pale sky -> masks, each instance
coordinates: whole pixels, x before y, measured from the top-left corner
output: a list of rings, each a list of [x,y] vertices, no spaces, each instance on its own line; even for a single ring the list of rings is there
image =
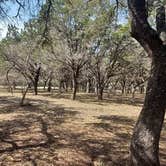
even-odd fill
[[[24,22],[27,22],[28,20],[31,16],[26,11],[22,12],[21,16],[21,20],[20,18],[16,18],[13,16],[16,16],[18,9],[18,5],[11,2],[7,2],[6,5],[8,10],[7,11],[9,12],[7,12],[9,16],[9,19],[5,18],[5,19],[0,18],[0,40],[6,36],[8,24],[13,24],[17,26],[19,30],[23,29],[24,27]],[[127,19],[123,16],[126,15],[122,12],[123,13],[119,14],[119,22],[122,23],[122,24],[128,22],[126,21]],[[37,14],[38,10],[35,10],[35,9],[31,12],[35,15]],[[33,3],[31,4],[34,5],[35,1],[36,0],[33,0],[29,2]],[[41,0],[41,2],[45,3],[45,0]]]
[[[12,24],[16,25],[19,29],[20,30],[24,28],[24,22],[27,22],[30,18],[36,16],[38,12],[37,8],[34,7],[34,10],[33,7],[31,9],[34,11],[31,11],[31,15],[28,10],[25,9],[24,11],[20,12],[20,14],[21,18],[17,18],[15,17],[17,13],[18,9],[18,4],[16,3],[14,3],[7,1],[5,5],[6,10],[7,8],[7,13],[9,17],[7,19],[6,16],[3,20],[3,18],[0,18],[0,39],[4,38],[6,36],[8,24]],[[29,5],[36,6],[34,5],[36,1],[36,0],[32,0],[28,2],[32,3]],[[44,0],[42,0],[40,1],[44,3]],[[33,16],[32,15],[33,12]]]

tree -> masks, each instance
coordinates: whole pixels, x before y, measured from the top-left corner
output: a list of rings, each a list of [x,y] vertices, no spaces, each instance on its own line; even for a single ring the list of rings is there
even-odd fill
[[[38,85],[39,79],[41,72],[41,62],[39,58],[38,57],[38,50],[39,50],[36,46],[35,33],[34,33],[36,29],[35,30],[34,26],[32,30],[30,26],[26,26],[25,31],[20,34],[15,26],[8,26],[8,32],[6,38],[1,41],[1,54],[5,61],[7,61],[9,65],[10,63],[9,70],[7,70],[7,76],[9,72],[9,71],[13,70],[20,74],[20,75],[24,77],[27,87],[23,94],[23,95],[21,102],[22,106],[27,92],[31,85],[32,84],[34,88],[35,95],[37,95],[38,91]],[[30,31],[28,28],[30,27]]]
[[[143,0],[128,0],[128,6],[130,11],[131,17],[131,34],[142,46],[146,51],[152,60],[151,72],[148,84],[144,105],[141,112],[137,122],[135,126],[130,148],[130,159],[131,165],[136,166],[160,166],[159,157],[159,143],[160,135],[164,119],[166,104],[166,88],[165,84],[166,80],[166,48],[165,41],[160,37],[162,33],[165,33],[166,22],[165,19],[165,9],[161,2],[160,6],[156,9],[156,30],[153,29],[148,22],[148,8],[147,1]]]
[[[72,99],[75,100],[76,98],[76,94],[78,87],[78,79],[80,75],[80,73],[82,69],[87,62],[88,61],[87,42],[88,39],[86,30],[86,26],[88,26],[90,19],[88,8],[86,10],[86,5],[87,4],[82,1],[73,1],[76,3],[70,4],[69,2],[65,1],[59,1],[53,3],[54,10],[52,10],[52,17],[50,17],[50,22],[51,28],[49,28],[50,34],[50,35],[54,36],[55,33],[57,38],[53,37],[51,37],[53,41],[52,46],[54,51],[53,51],[56,58],[56,61],[61,62],[62,66],[68,66],[69,69],[72,74],[73,88],[73,94]],[[60,48],[58,49],[58,44]],[[41,15],[42,17],[42,12]]]

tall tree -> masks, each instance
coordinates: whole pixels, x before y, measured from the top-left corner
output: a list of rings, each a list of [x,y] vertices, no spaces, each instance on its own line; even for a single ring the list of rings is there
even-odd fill
[[[130,149],[131,155],[130,157],[131,165],[136,166],[160,166],[159,157],[159,143],[160,135],[164,119],[166,104],[165,99],[166,101],[166,88],[165,84],[166,80],[166,48],[165,41],[160,37],[162,33],[166,33],[164,31],[166,26],[165,15],[165,9],[162,3],[157,8],[156,13],[156,30],[149,24],[148,19],[149,15],[148,10],[148,6],[147,1],[143,0],[128,0],[128,6],[130,11],[131,17],[131,34],[142,46],[146,51],[152,60],[151,75],[148,84],[144,105],[137,122],[135,126]]]

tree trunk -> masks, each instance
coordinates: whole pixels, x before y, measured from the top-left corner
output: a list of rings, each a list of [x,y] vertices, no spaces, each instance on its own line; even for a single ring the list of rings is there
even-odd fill
[[[23,106],[24,105],[24,101],[27,93],[30,87],[30,84],[29,83],[25,89],[24,91],[23,89],[21,101],[20,102],[20,106]]]
[[[62,81],[59,81],[59,93],[62,93]]]
[[[164,119],[166,104],[166,88],[165,84],[166,80],[166,47],[160,37],[160,33],[165,27],[166,23],[165,10],[164,5],[156,11],[156,31],[151,27],[148,21],[148,8],[147,1],[143,0],[128,0],[128,4],[129,10],[131,17],[131,34],[142,46],[148,54],[153,60],[152,67],[151,76],[149,80],[145,100],[144,105],[138,120],[134,129],[134,133],[132,138],[130,150],[131,154],[130,160],[132,166],[160,166],[159,157],[159,143],[160,135]]]
[[[48,87],[47,91],[50,92],[51,92],[52,88],[52,78],[50,78],[48,82]]]
[[[99,88],[98,91],[98,100],[103,100],[103,88]]]
[[[45,80],[44,81],[44,85],[43,90],[46,90],[46,87],[48,79],[47,79]]]
[[[38,93],[38,85],[40,74],[41,67],[39,66],[38,66],[35,72],[34,83],[33,81],[35,95],[39,94]]]
[[[38,93],[38,81],[35,81],[34,84],[34,90],[36,96]]]
[[[68,84],[69,83],[65,82],[64,83],[65,92],[68,92]]]
[[[122,92],[121,90],[122,95],[125,94],[125,89],[126,88],[122,87]]]
[[[144,92],[144,85],[141,85],[139,89],[140,89],[140,94],[143,94]]]
[[[86,85],[86,93],[90,93],[90,80],[88,78]]]
[[[95,94],[98,96],[99,89],[98,91],[99,87],[98,89],[98,83],[95,79]]]
[[[77,78],[74,78],[73,81],[73,92],[72,99],[75,100],[76,98],[77,89],[78,85]]]
[[[152,69],[151,74],[151,78],[149,79],[145,100],[144,105],[142,110],[135,127],[131,143],[130,150],[131,153],[130,158],[130,162],[132,166],[160,166],[159,157],[159,143],[160,135],[164,119],[166,104],[166,85],[165,87],[166,79],[166,60],[164,56],[162,57],[155,58],[153,61]]]
[[[75,78],[73,81],[73,94],[72,99],[75,100],[76,99],[77,87],[77,80]]]

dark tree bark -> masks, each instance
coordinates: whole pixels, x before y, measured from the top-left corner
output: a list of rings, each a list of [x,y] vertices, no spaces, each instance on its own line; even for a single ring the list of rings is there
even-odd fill
[[[98,89],[98,93],[97,94],[98,100],[103,100],[103,87],[100,87],[99,85]]]
[[[39,94],[38,93],[38,85],[40,74],[41,68],[40,63],[38,66],[36,63],[35,70],[34,79],[33,83],[35,95]]]
[[[121,91],[122,95],[126,93],[126,78],[124,77],[120,82],[121,87]]]
[[[37,82],[35,81],[33,85],[34,85],[34,89],[35,95],[38,95],[38,80]]]
[[[52,78],[50,78],[48,82],[48,87],[47,91],[50,92],[51,92],[52,88]]]
[[[52,82],[53,76],[53,72],[51,71],[49,75],[48,83],[48,87],[47,91],[50,92],[51,92],[52,88]]]
[[[141,112],[135,127],[131,143],[130,150],[130,164],[133,166],[160,166],[159,157],[159,141],[165,113],[166,103],[166,88],[165,84],[166,80],[166,47],[163,43],[159,36],[160,35],[159,30],[158,32],[152,29],[147,21],[148,17],[148,13],[147,6],[145,0],[128,0],[128,4],[130,12],[132,18],[131,25],[132,35],[144,48],[148,54],[152,59],[152,65],[151,76],[149,80],[143,108]],[[162,27],[157,27],[158,30]],[[162,24],[157,23],[158,26]]]
[[[131,143],[131,165],[136,166],[158,166],[160,165],[159,160],[159,144],[160,134],[164,118],[166,105],[166,88],[165,84],[166,80],[166,60],[164,57],[164,61],[159,59],[158,60],[154,60],[153,65],[151,76],[151,77],[148,84],[144,106],[138,119],[137,123],[135,127],[134,132]]]
[[[78,88],[78,80],[79,76],[80,68],[78,65],[75,70],[74,66],[73,69],[73,92],[72,99],[75,100],[76,99],[76,95]]]
[[[59,93],[62,93],[62,81],[59,81]]]
[[[73,79],[73,92],[72,99],[75,100],[76,99],[76,95],[78,86],[77,77],[76,77],[74,78]]]

